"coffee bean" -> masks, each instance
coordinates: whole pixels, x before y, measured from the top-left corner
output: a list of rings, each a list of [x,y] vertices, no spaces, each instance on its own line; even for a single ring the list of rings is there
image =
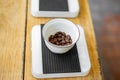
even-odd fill
[[[59,37],[60,37],[63,35],[61,34],[56,35]]]
[[[71,41],[70,40],[66,38],[65,40],[67,43]]]
[[[51,34],[50,38],[54,38],[53,34],[52,36]]]
[[[54,40],[52,39],[48,42],[54,43]]]
[[[66,36],[62,35],[62,39],[65,39],[65,37]]]
[[[54,38],[54,42],[57,42],[57,38]]]
[[[61,33],[64,35],[66,35],[66,33],[64,32]]]
[[[50,35],[49,39],[49,43],[50,42],[56,45],[63,46],[72,44],[72,40],[70,36],[70,35],[67,34],[67,36],[65,32],[58,31],[60,32],[55,33],[55,35]]]
[[[63,39],[61,38],[56,39],[59,41],[60,41]]]
[[[69,39],[71,38],[70,35],[67,35],[66,38]]]
[[[59,45],[59,42],[56,42],[56,45]]]
[[[60,31],[56,33],[61,34],[63,33]]]
[[[62,40],[62,44],[66,43],[65,42],[65,40]]]

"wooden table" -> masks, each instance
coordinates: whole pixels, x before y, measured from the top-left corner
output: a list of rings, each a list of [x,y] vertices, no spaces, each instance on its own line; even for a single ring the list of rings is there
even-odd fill
[[[0,0],[0,80],[38,80],[32,76],[31,69],[31,30],[33,25],[44,23],[53,18],[36,18],[30,15],[30,0]],[[51,79],[39,79],[42,80],[100,80],[102,79],[99,62],[98,59],[98,54],[96,48],[96,42],[95,37],[94,30],[91,18],[88,4],[88,0],[79,0],[81,9],[78,17],[77,18],[69,19],[70,20],[77,24],[78,24],[82,25],[85,31],[85,34],[87,42],[92,67],[88,76],[84,77],[69,78]]]

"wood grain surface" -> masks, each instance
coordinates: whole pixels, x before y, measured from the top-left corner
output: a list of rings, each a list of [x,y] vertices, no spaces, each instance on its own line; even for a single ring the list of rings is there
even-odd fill
[[[32,16],[31,17],[30,8],[30,1],[32,0],[0,0],[0,80],[101,80],[102,78],[101,74],[100,69],[98,58],[98,54],[96,48],[96,42],[95,38],[94,31],[91,18],[88,4],[88,0],[79,0],[80,8],[80,12],[78,17],[69,19],[70,20],[77,24],[81,25],[84,29],[88,47],[90,58],[92,67],[89,74],[87,76],[83,77],[66,78],[50,79],[37,79],[32,76],[31,67],[31,32],[32,28],[34,25],[43,24],[50,20],[54,18],[36,18]]]
[[[25,30],[25,23],[26,7],[25,9],[26,5],[26,1],[24,0],[0,0],[0,80],[22,80],[23,78],[23,58],[24,44],[25,36],[24,38]]]
[[[69,19],[70,20],[77,24],[82,25],[85,31],[86,38],[88,46],[89,53],[92,66],[92,67],[88,76],[84,77],[67,78],[49,79],[37,79],[32,76],[31,69],[31,30],[34,25],[42,24],[48,22],[46,21],[53,19],[51,18],[36,18],[32,16],[31,17],[30,8],[30,0],[28,0],[28,6],[27,21],[27,31],[26,35],[27,33],[26,40],[26,46],[25,61],[25,75],[24,80],[101,80],[102,78],[100,70],[99,61],[98,62],[99,57],[98,59],[98,54],[96,50],[96,42],[95,38],[94,31],[91,18],[88,4],[88,0],[79,0],[80,7],[81,7],[79,15],[77,18]]]

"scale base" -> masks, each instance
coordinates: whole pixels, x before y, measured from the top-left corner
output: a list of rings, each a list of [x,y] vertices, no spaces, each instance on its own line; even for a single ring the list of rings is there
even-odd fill
[[[68,17],[72,18],[77,16],[80,10],[78,2],[78,0],[49,0],[51,1],[47,0],[31,0],[31,14],[35,17]]]
[[[69,77],[86,76],[89,72],[91,67],[90,58],[89,60],[89,55],[86,42],[83,28],[82,27],[78,25],[79,26],[80,34],[80,38],[76,44],[76,51],[73,51],[73,53],[68,53],[70,52],[60,55],[59,55],[52,53],[49,51],[48,55],[44,55],[46,53],[44,52],[43,54],[43,50],[45,49],[42,49],[44,44],[43,43],[42,39],[41,30],[42,30],[41,25],[37,25],[33,27],[31,34],[32,44],[32,49],[31,47],[32,53],[32,75],[37,78],[54,78]],[[51,62],[51,57],[54,57],[52,59],[54,58],[53,62],[52,60]],[[74,60],[78,61],[74,63],[73,60]],[[66,61],[66,60],[67,57],[69,61]],[[47,56],[48,56],[47,58],[47,59],[44,58]],[[78,54],[76,55],[78,56],[74,55],[74,54]],[[51,55],[53,56],[49,57]],[[58,63],[59,65],[59,66],[57,65]],[[45,52],[47,49],[46,47],[46,49]],[[64,58],[65,60],[63,60]],[[77,53],[76,52],[77,50]],[[69,56],[71,57],[68,57]],[[77,66],[74,66],[75,65]],[[62,67],[64,68],[61,68]]]

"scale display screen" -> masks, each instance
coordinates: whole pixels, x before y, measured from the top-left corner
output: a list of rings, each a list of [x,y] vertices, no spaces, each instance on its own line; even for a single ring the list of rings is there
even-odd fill
[[[39,11],[69,11],[68,6],[68,0],[39,0]]]

